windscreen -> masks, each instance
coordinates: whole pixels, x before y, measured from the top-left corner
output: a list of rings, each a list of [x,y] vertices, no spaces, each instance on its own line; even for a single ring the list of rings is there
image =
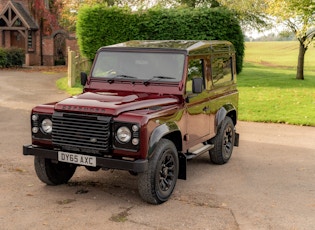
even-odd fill
[[[99,53],[91,75],[95,78],[116,79],[124,78],[124,80],[132,79],[134,81],[148,81],[152,82],[156,81],[179,82],[182,78],[185,58],[184,54],[151,52],[150,53],[130,52],[118,52],[104,51]]]

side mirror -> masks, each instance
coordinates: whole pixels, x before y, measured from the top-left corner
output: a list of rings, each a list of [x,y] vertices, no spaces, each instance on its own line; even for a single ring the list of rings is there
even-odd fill
[[[85,72],[81,72],[80,74],[81,80],[81,85],[84,86],[85,86],[86,82],[87,82],[87,78],[88,78],[86,73]]]
[[[203,78],[197,77],[199,78],[193,78],[192,81],[192,90],[194,94],[198,94],[202,93],[203,89]]]

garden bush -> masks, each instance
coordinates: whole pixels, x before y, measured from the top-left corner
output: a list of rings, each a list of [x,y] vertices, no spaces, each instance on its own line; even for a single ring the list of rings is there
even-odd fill
[[[0,68],[20,67],[23,65],[25,56],[24,51],[23,49],[17,48],[0,48]]]
[[[92,60],[96,52],[100,47],[130,40],[227,40],[233,43],[236,49],[237,65],[237,73],[241,72],[243,63],[244,49],[244,37],[240,25],[238,21],[231,12],[224,8],[178,8],[174,9],[154,8],[145,11],[133,12],[129,8],[108,7],[101,5],[97,5],[93,7],[84,7],[79,11],[77,25],[76,29],[80,50],[83,55]]]

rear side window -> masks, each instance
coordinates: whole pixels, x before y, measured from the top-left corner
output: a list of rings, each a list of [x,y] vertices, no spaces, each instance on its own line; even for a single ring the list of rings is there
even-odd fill
[[[211,61],[212,77],[213,85],[219,85],[228,82],[232,81],[233,79],[232,57],[228,56],[214,56]]]

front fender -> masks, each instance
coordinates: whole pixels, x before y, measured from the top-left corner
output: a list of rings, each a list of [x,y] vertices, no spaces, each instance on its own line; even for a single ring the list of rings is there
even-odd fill
[[[149,141],[148,158],[150,158],[155,148],[158,143],[162,138],[167,136],[167,139],[170,139],[174,143],[177,148],[177,150],[180,150],[181,148],[181,133],[179,128],[175,122],[167,122],[155,128],[152,133],[150,137]]]

